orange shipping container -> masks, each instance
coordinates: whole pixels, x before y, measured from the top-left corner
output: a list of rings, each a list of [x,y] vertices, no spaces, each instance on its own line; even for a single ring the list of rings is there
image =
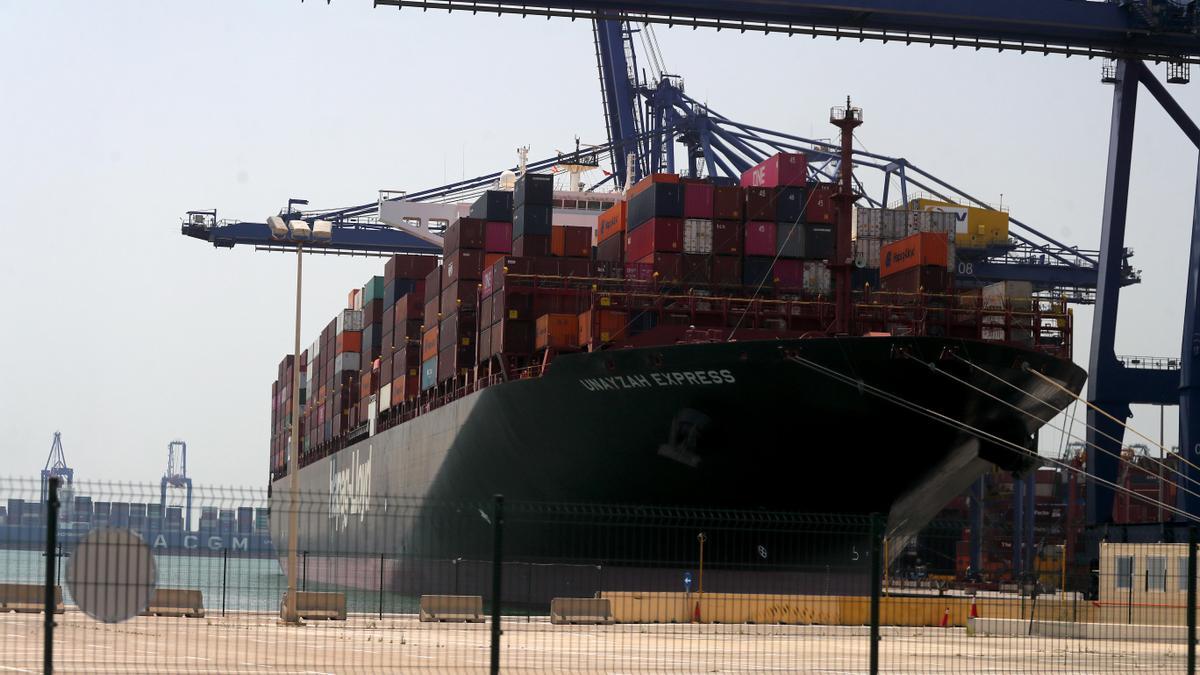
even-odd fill
[[[600,215],[598,219],[597,234],[597,243],[602,242],[625,231],[626,225],[626,202],[620,201]]]
[[[565,226],[560,226],[556,225],[551,227],[551,255],[558,257],[565,257],[565,250],[566,230]]]
[[[362,340],[362,331],[344,331],[336,336],[336,353],[339,354],[348,352],[353,353],[361,352]]]
[[[577,346],[578,330],[577,316],[573,314],[544,314],[537,319],[536,326],[536,349],[549,348],[559,349]]]
[[[600,343],[616,341],[624,337],[627,323],[627,314],[623,312],[610,310],[590,310],[580,314],[578,318],[579,334],[579,345],[588,346],[594,337],[596,342]]]
[[[438,355],[438,349],[439,333],[438,326],[434,326],[423,334],[422,341],[422,361],[432,359]]]
[[[418,383],[418,370],[415,368],[409,368],[407,376],[397,378],[392,381],[392,402],[393,406],[397,405],[399,402],[413,398],[417,396],[419,392]]]
[[[882,247],[880,253],[880,275],[886,276],[921,266],[940,266],[944,268],[948,265],[948,242],[946,233],[918,233]]]
[[[491,254],[485,254],[484,259],[484,272],[486,275],[496,262],[509,256],[509,254],[503,253],[493,253]]]
[[[652,185],[658,183],[670,183],[677,184],[681,182],[681,177],[676,174],[657,173],[649,175],[644,178],[631,188],[626,196],[626,200],[630,200],[637,195],[647,189]]]

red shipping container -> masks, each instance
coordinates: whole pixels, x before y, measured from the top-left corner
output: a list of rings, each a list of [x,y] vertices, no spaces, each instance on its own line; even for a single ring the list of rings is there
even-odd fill
[[[550,236],[546,235],[524,235],[515,239],[513,243],[513,255],[519,257],[544,257],[550,255]]]
[[[688,284],[708,284],[711,277],[711,256],[707,255],[683,254],[681,263],[682,281]]]
[[[440,265],[427,274],[424,284],[424,302],[427,303],[440,297],[442,286],[442,270]]]
[[[744,172],[741,181],[742,187],[760,187],[805,186],[807,179],[807,157],[801,153],[785,153],[781,152]]]
[[[682,251],[682,239],[683,219],[673,218],[653,218],[625,235],[625,250],[627,259],[640,260],[656,252],[663,252],[670,253]]]
[[[576,258],[591,258],[591,246],[592,232],[591,228],[576,226],[553,226],[551,236],[551,252],[553,256]]]
[[[425,305],[423,301],[424,295],[424,282],[421,282],[420,287],[411,292],[403,295],[393,307],[394,311],[394,324],[405,321],[423,318],[423,314]]]
[[[713,202],[714,202],[713,216],[714,220],[723,220],[742,221],[745,199],[743,188],[736,186],[716,186],[714,190]]]
[[[804,221],[810,223],[834,223],[836,219],[836,206],[834,198],[837,192],[838,186],[834,184],[821,183],[816,185],[811,190],[805,210]]]
[[[532,273],[532,258],[521,258],[508,256],[496,261],[491,267],[484,270],[482,282],[482,290],[484,295],[489,295],[504,288],[506,274],[527,275]]]
[[[767,256],[774,257],[776,253],[777,227],[774,222],[759,222],[746,222],[745,229],[745,255],[752,256]]]
[[[478,305],[479,290],[481,281],[465,280],[459,282],[448,284],[443,291],[441,298],[441,312],[444,317],[463,309],[475,309]]]
[[[438,259],[434,256],[409,254],[399,254],[391,257],[385,264],[385,284],[390,283],[398,279],[419,280],[426,278],[438,265]]]
[[[532,353],[534,338],[534,323],[530,321],[505,320],[492,325],[491,350],[492,354],[505,354],[520,355]]]
[[[485,224],[485,241],[484,250],[488,253],[511,253],[512,249],[512,222],[490,221]]]
[[[682,254],[656,252],[635,262],[648,271],[649,277],[661,283],[679,283],[682,278]]]
[[[458,218],[444,232],[444,238],[443,250],[445,254],[452,254],[460,249],[483,249],[485,244],[485,237],[486,221],[473,218]]]
[[[773,269],[773,278],[777,287],[788,289],[799,289],[803,287],[803,261],[795,259],[783,259],[781,258],[776,260]]]
[[[713,218],[714,200],[714,187],[711,183],[688,180],[684,180],[684,218],[709,219]]]
[[[745,189],[745,220],[750,221],[768,221],[775,222],[777,213],[776,200],[776,190],[769,188],[756,187]]]
[[[743,249],[743,225],[739,222],[717,220],[713,223],[712,251],[714,255],[740,256]]]
[[[460,249],[452,253],[448,254],[444,257],[443,273],[441,282],[443,289],[451,284],[460,280],[481,280],[483,265],[483,254],[480,250],[468,249]]]
[[[337,354],[348,353],[356,353],[361,352],[362,346],[362,331],[345,331],[337,335],[336,350]]]
[[[711,279],[712,284],[724,286],[742,286],[742,266],[740,257],[724,256],[714,256],[713,261]]]

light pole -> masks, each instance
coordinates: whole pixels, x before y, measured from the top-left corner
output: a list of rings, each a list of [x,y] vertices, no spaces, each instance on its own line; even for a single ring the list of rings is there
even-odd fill
[[[302,243],[311,239],[326,240],[331,239],[332,229],[330,222],[315,219],[311,225],[303,219],[284,220],[282,216],[271,216],[267,221],[272,239],[294,243],[297,255],[293,365],[293,376],[291,385],[292,415],[287,464],[289,475],[287,594],[289,602],[285,603],[282,619],[285,623],[298,624],[296,585],[298,573],[298,519],[299,501],[298,496],[300,403],[299,399],[301,355],[300,344],[302,284]],[[297,204],[308,204],[307,200],[289,199],[285,215],[290,216],[295,213],[293,207]]]

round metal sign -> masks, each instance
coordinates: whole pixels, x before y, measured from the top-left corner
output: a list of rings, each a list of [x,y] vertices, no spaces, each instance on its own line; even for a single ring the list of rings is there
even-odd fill
[[[98,621],[114,623],[130,619],[148,607],[157,581],[157,571],[154,557],[148,545],[138,536],[128,530],[113,528],[102,528],[93,531],[80,540],[72,552],[66,567],[66,583],[72,597],[81,610]]]

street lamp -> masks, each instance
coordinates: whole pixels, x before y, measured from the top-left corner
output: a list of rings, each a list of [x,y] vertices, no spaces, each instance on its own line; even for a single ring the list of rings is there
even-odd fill
[[[298,574],[298,494],[300,401],[299,403],[301,353],[300,346],[302,278],[302,243],[313,239],[326,241],[332,238],[332,223],[318,219],[311,222],[298,218],[285,220],[284,216],[274,215],[266,220],[272,239],[293,243],[297,252],[293,375],[291,387],[292,405],[292,415],[288,454],[289,488],[287,590],[289,603],[285,604],[283,621],[287,623],[300,623],[297,611],[296,582]],[[307,200],[289,199],[285,216],[300,215],[292,208],[297,204],[308,204]]]

